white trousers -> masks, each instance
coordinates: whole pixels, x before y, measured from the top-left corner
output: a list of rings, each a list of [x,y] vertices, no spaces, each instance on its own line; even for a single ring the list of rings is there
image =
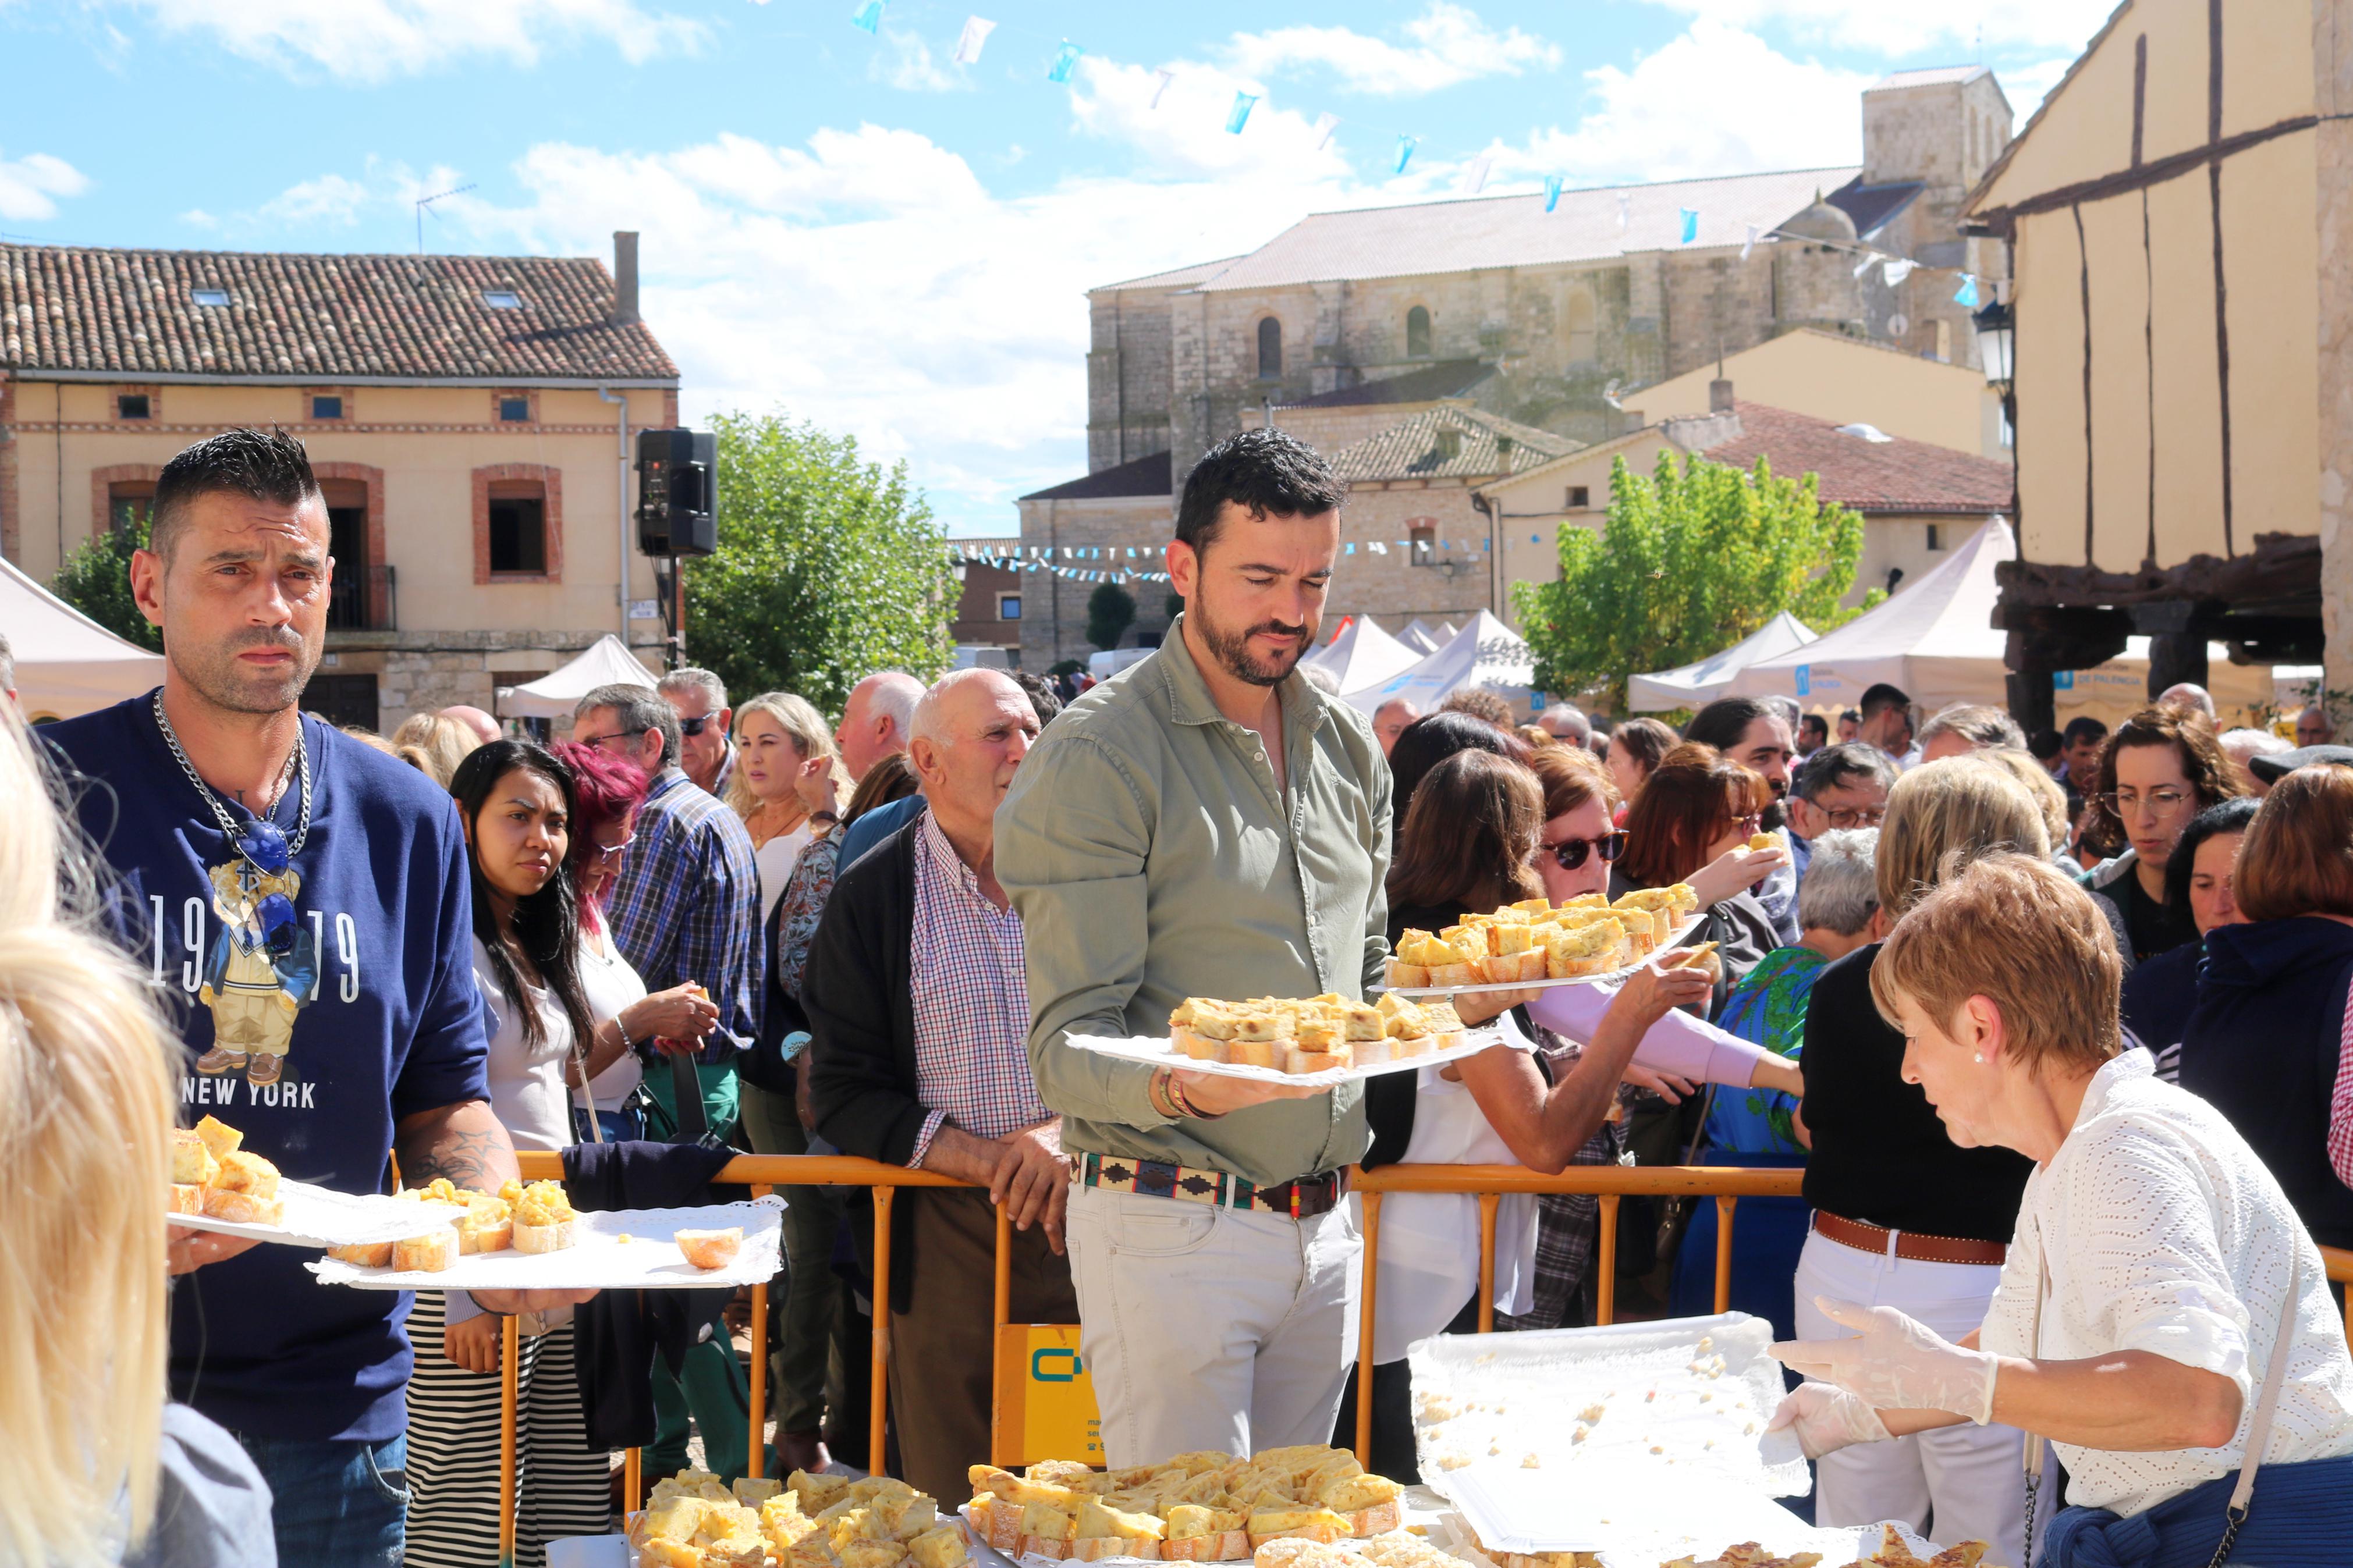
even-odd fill
[[[1345,1383],[1355,1367],[1362,1244],[1353,1201],[1305,1220],[1076,1185],[1071,1190],[1067,1220],[1068,1253],[1080,1309],[1082,1349],[1100,1405],[1105,1459],[1113,1468],[1155,1463],[1173,1454],[1206,1450],[1248,1455],[1275,1447],[1330,1442]]]
[[[1816,1520],[1825,1527],[1897,1521],[1945,1545],[1971,1539],[1990,1542],[1989,1562],[2023,1563],[2023,1435],[2011,1426],[1963,1424],[1889,1441],[1845,1447],[1816,1461]],[[1862,1251],[1810,1232],[1795,1275],[1795,1328],[1799,1339],[1849,1338],[1853,1331],[1832,1322],[1814,1305],[1817,1295],[1863,1305],[1894,1307],[1948,1340],[1957,1340],[1980,1327],[2001,1273],[1998,1266],[1914,1261]],[[2057,1505],[2047,1498],[2038,1510],[2037,1532]]]

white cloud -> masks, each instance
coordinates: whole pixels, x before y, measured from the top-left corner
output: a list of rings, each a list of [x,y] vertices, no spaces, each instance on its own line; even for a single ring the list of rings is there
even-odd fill
[[[297,225],[335,224],[347,226],[355,222],[364,207],[370,204],[373,194],[364,183],[331,173],[317,179],[297,183],[263,205],[259,216],[270,220]]]
[[[1519,73],[1527,67],[1556,67],[1562,56],[1556,45],[1512,26],[1492,29],[1469,8],[1445,0],[1431,0],[1426,10],[1400,29],[1409,43],[1401,45],[1341,26],[1294,26],[1234,36],[1226,47],[1226,58],[1234,70],[1250,76],[1271,76],[1305,68],[1319,68],[1333,74],[1348,89],[1378,96],[1405,96],[1430,92],[1483,76]]]
[[[201,208],[193,208],[178,215],[180,222],[199,229],[211,230],[219,228],[219,221],[215,216]]]
[[[1650,0],[1685,15],[1746,27],[1778,26],[1810,41],[1831,43],[1844,50],[1876,52],[1897,58],[1941,49],[1952,54],[1947,63],[1962,63],[1981,37],[1997,41],[2006,48],[2056,48],[2077,54],[2114,11],[2114,0],[1982,0],[1972,5],[1933,5],[1915,0]]]
[[[1312,115],[1282,107],[1266,94],[1260,81],[1188,60],[1170,63],[1173,75],[1162,92],[1155,68],[1086,56],[1081,62],[1071,101],[1072,116],[1082,131],[1126,146],[1150,171],[1179,175],[1231,174],[1254,171],[1290,183],[1345,177],[1349,167],[1337,141],[1319,150]],[[1241,133],[1227,132],[1226,119],[1237,90],[1261,95]]]
[[[242,56],[293,68],[308,65],[338,79],[371,81],[426,70],[460,58],[487,56],[530,67],[549,43],[590,38],[607,41],[633,64],[666,52],[694,49],[708,37],[702,24],[665,13],[648,12],[634,0],[128,0],[149,13],[168,33],[206,33],[220,46]]]
[[[14,161],[0,156],[0,217],[25,220],[42,220],[56,216],[56,198],[77,196],[90,187],[90,180],[69,163],[51,154],[36,153]]]
[[[880,49],[870,57],[868,77],[905,91],[953,91],[971,85],[963,74],[936,61],[923,37],[911,31],[886,26],[881,39],[889,53]]]
[[[698,421],[716,409],[781,410],[856,436],[874,458],[907,460],[944,519],[1001,532],[1013,527],[1012,497],[1084,471],[1086,289],[1255,247],[1307,211],[1398,195],[1355,185],[1335,156],[1291,157],[1293,142],[1313,149],[1307,127],[1259,110],[1243,137],[1225,136],[1220,100],[1188,141],[1250,144],[1266,129],[1273,155],[1211,168],[1198,147],[1169,153],[1171,176],[1071,179],[1031,196],[997,196],[962,158],[914,132],[869,124],[782,147],[732,134],[671,152],[641,154],[554,142],[533,148],[511,171],[526,196],[515,205],[446,203],[453,229],[481,249],[604,256],[614,228],[642,230],[645,314],[683,371],[683,415]],[[1136,84],[1101,62],[1073,90],[1103,136],[1125,136]]]
[[[1498,174],[1563,174],[1572,184],[1619,180],[1662,180],[1831,165],[1861,161],[1859,95],[1874,77],[1780,55],[1751,33],[1704,18],[1682,35],[1627,68],[1609,64],[1585,73],[1594,105],[1573,129],[1537,132],[1522,149],[1493,148]]]

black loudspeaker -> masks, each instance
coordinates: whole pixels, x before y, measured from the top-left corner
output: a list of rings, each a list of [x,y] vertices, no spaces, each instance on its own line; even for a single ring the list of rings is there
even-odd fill
[[[640,551],[649,557],[707,556],[716,552],[716,436],[687,429],[649,429],[638,433],[637,468],[639,482],[639,503],[637,513]]]

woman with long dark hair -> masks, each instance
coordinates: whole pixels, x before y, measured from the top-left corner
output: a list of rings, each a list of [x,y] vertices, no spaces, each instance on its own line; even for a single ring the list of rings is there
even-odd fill
[[[628,1048],[617,1026],[596,1027],[581,975],[581,927],[575,880],[568,859],[574,815],[574,776],[565,763],[532,742],[501,738],[467,755],[451,781],[470,852],[476,983],[487,1007],[491,1105],[518,1149],[559,1150],[572,1142],[567,1088],[582,1088]],[[480,1561],[482,1542],[496,1539],[499,1461],[501,1317],[480,1312],[465,1291],[418,1292],[407,1324],[416,1359],[409,1391],[407,1562],[414,1568],[456,1568]],[[547,1540],[601,1533],[610,1529],[609,1456],[585,1447],[570,1312],[526,1318],[518,1369],[518,1561],[540,1561]]]
[[[1617,992],[1574,1064],[1556,1084],[1524,1019],[1498,1023],[1507,1043],[1456,1065],[1369,1079],[1366,1105],[1375,1140],[1364,1163],[1514,1163],[1556,1173],[1578,1156],[1604,1121],[1634,1051],[1672,1008],[1705,998],[1708,983],[1703,971],[1651,965],[1640,969]],[[1463,750],[1427,771],[1405,818],[1388,885],[1390,942],[1409,927],[1431,930],[1547,890],[1535,863],[1546,842],[1546,791],[1528,767],[1486,750]],[[1378,1291],[1382,1306],[1375,1348],[1373,1468],[1405,1479],[1416,1474],[1405,1347],[1430,1333],[1474,1329],[1480,1253],[1475,1204],[1464,1195],[1395,1195],[1383,1205]],[[1498,1224],[1494,1299],[1499,1315],[1527,1314],[1535,1305],[1537,1211],[1532,1197],[1505,1197]],[[1535,992],[1457,997],[1455,1006],[1466,1024],[1487,1022]],[[1354,1439],[1354,1384],[1344,1395],[1337,1442]],[[1737,1055],[1742,1076],[1763,1054]]]

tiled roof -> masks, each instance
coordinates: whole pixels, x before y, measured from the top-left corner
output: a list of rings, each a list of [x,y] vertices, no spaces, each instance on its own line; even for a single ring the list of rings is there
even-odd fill
[[[1329,454],[1327,460],[1340,477],[1353,482],[1419,478],[1483,479],[1531,468],[1580,449],[1581,442],[1474,409],[1446,407],[1414,416],[1385,431]],[[1443,437],[1451,432],[1456,450],[1446,456]],[[1512,445],[1507,458],[1502,447],[1506,440]]]
[[[1687,207],[1698,213],[1694,247],[1740,246],[1750,225],[1767,231],[1810,205],[1817,191],[1833,191],[1859,176],[1859,167],[1848,166],[1563,192],[1551,214],[1541,194],[1455,200],[1312,215],[1197,286],[1209,291],[1608,259],[1635,252],[1682,248],[1680,211]]]
[[[1193,265],[1098,287],[1090,292],[1190,286],[1213,277],[1240,258],[1236,256]]]
[[[1845,433],[1828,421],[1755,403],[1736,400],[1742,434],[1703,450],[1709,460],[1748,468],[1764,457],[1776,475],[1793,477],[1810,471],[1818,476],[1819,497],[1868,513],[2009,514],[2013,501],[2014,472],[2011,464],[1904,437],[1875,441]]]
[[[1864,90],[1874,91],[1938,85],[1966,83],[1990,73],[1989,68],[1979,64],[1894,71],[1883,77]]]
[[[1360,383],[1279,405],[1285,408],[1323,408],[1427,402],[1468,395],[1474,387],[1495,374],[1494,366],[1476,360],[1444,361],[1389,377]]]
[[[1173,496],[1171,454],[1163,450],[1020,497],[1021,500],[1050,500],[1155,497],[1166,498]]]
[[[0,245],[0,369],[114,373],[131,376],[206,376],[341,381],[368,378],[676,381],[679,370],[645,324],[610,325],[615,287],[602,261],[592,258],[205,252]],[[519,307],[496,309],[483,300],[487,290],[512,291]],[[193,289],[225,290],[227,305],[198,305]]]

